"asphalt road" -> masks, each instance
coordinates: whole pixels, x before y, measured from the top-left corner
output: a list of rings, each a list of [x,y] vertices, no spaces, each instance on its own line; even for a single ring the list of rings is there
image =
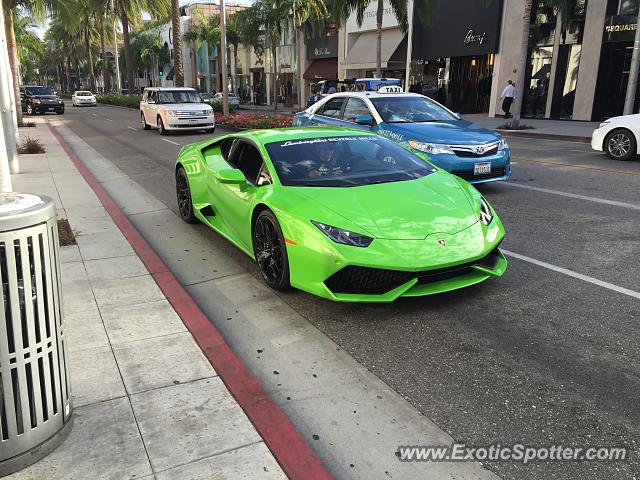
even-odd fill
[[[337,304],[295,291],[280,297],[457,440],[473,445],[522,443],[531,445],[626,446],[634,450],[630,462],[540,462],[527,465],[503,462],[485,462],[490,469],[507,479],[640,479],[640,251],[640,161],[616,162],[591,151],[587,144],[546,140],[511,138],[514,174],[511,182],[479,187],[497,210],[508,232],[502,247],[513,254],[505,277],[449,294],[417,299],[402,299],[390,305],[361,305]],[[77,134],[175,212],[173,165],[180,146],[209,137],[203,134],[159,136],[156,131],[141,131],[137,111],[102,106],[95,108],[69,109],[62,119]],[[251,261],[214,234],[211,238],[250,272],[259,275]]]

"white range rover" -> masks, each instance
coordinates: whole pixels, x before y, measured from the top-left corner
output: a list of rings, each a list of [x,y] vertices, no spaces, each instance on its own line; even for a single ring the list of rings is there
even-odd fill
[[[209,133],[213,133],[215,129],[215,121],[212,107],[204,102],[200,95],[192,88],[151,87],[145,89],[140,105],[140,117],[142,127],[147,130],[153,127],[157,128],[160,134],[164,136],[167,132],[181,130],[204,130]]]

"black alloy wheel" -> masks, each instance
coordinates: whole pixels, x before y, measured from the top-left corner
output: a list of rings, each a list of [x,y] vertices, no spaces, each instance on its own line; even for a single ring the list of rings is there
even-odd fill
[[[611,158],[617,160],[628,160],[636,154],[637,148],[635,137],[628,130],[620,129],[611,132],[606,138],[604,144],[607,155]]]
[[[184,169],[181,165],[176,172],[176,191],[178,207],[182,220],[188,223],[198,223],[198,219],[196,218],[194,213],[188,179]]]
[[[29,115],[33,115],[34,113],[34,111],[32,105],[27,105],[26,112]]]
[[[278,290],[286,290],[290,288],[290,276],[288,258],[283,234],[275,216],[270,210],[263,210],[256,218],[253,229],[253,245],[255,258],[261,273],[266,283],[272,288]]]
[[[160,135],[166,135],[167,133],[166,129],[165,128],[161,117],[159,115],[157,118],[157,125],[158,131]]]
[[[144,116],[144,113],[141,112],[141,125],[144,130],[150,130],[151,127],[148,125]]]

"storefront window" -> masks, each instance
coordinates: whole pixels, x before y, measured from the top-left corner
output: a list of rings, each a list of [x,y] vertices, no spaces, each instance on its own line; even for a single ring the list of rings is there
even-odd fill
[[[536,47],[531,50],[527,72],[529,72],[528,81],[525,85],[526,90],[524,95],[522,109],[522,115],[528,117],[535,117],[544,116],[545,112],[549,83],[553,53],[553,46]]]

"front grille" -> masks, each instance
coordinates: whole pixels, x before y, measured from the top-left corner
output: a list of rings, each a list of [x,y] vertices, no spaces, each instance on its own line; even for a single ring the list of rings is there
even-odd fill
[[[203,115],[201,111],[177,111],[177,118],[182,119],[205,119],[208,117],[205,115]]]
[[[349,265],[340,270],[327,279],[324,283],[333,293],[356,294],[383,294],[417,277],[419,285],[438,282],[462,276],[473,272],[473,266],[478,265],[486,268],[493,269],[497,266],[500,257],[497,245],[489,254],[482,258],[474,261],[445,268],[415,272],[389,270]]]
[[[492,168],[491,173],[485,174],[474,175],[473,170],[467,171],[452,171],[451,173],[461,178],[469,181],[474,180],[483,179],[487,179],[503,177],[505,174],[505,167]]]
[[[498,151],[498,146],[496,145],[490,149],[480,153],[473,151],[473,147],[466,148],[452,147],[452,149],[457,156],[467,158],[478,158],[486,156],[495,155]]]
[[[203,128],[208,127],[212,127],[215,125],[212,123],[199,123],[195,124],[180,124],[172,125],[172,127],[181,128],[190,128],[199,127]]]

